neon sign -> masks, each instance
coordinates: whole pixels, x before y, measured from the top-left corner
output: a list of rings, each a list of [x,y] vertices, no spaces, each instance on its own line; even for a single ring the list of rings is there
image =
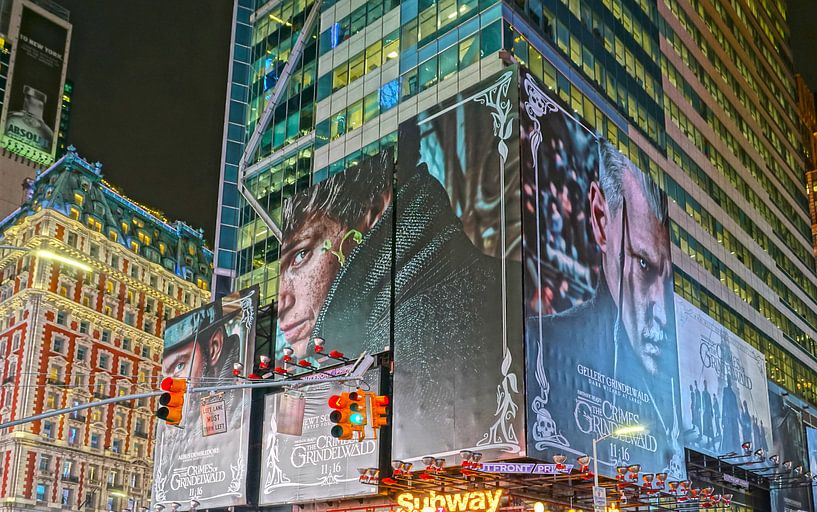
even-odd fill
[[[434,491],[425,496],[419,496],[412,493],[403,493],[397,496],[397,504],[402,508],[403,512],[421,512],[425,509],[444,510],[448,512],[496,512],[503,490],[497,488],[496,490],[472,491],[468,492],[439,494]]]

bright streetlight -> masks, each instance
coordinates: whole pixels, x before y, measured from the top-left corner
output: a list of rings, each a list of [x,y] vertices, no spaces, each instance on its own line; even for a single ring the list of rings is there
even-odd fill
[[[631,425],[627,426],[624,426],[612,431],[605,435],[595,439],[592,442],[594,467],[593,471],[594,475],[594,490],[599,487],[598,465],[597,448],[597,443],[611,436],[619,436],[645,432],[646,428],[641,425]]]
[[[79,261],[62,255],[49,250],[41,249],[34,249],[23,247],[8,245],[0,245],[0,250],[14,250],[31,253],[38,257],[54,261],[71,266],[83,271],[89,272],[93,269],[90,266]]]
[[[69,265],[89,273],[92,269],[90,266],[78,261],[47,250],[36,250],[34,252],[36,256],[46,259]]]

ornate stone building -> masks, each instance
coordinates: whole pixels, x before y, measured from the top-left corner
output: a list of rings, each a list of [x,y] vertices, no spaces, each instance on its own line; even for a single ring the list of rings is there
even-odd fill
[[[100,164],[89,164],[72,150],[34,180],[30,199],[0,226],[0,245],[20,246],[26,250],[0,249],[0,422],[110,397],[154,390],[161,372],[162,334],[166,320],[209,301],[212,253],[205,248],[202,233],[180,222],[169,223],[162,215],[130,200],[103,180]],[[28,510],[140,510],[149,505],[155,423],[153,399],[97,407],[0,431],[0,512]]]

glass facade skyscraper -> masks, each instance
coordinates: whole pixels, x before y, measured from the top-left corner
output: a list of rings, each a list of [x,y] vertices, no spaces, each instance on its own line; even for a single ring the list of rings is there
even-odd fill
[[[777,0],[327,0],[301,59],[248,168],[247,187],[276,220],[284,198],[397,143],[397,123],[442,102],[514,61],[526,66],[569,105],[586,124],[611,141],[645,172],[649,172],[669,195],[676,292],[766,354],[770,380],[804,399],[817,404],[817,285],[810,219],[803,177],[805,167],[788,36],[786,2]],[[236,191],[237,165],[249,135],[253,130],[313,3],[307,0],[237,1],[234,12],[233,46],[226,109],[216,262],[216,293],[259,283],[265,303],[276,299],[279,244]]]

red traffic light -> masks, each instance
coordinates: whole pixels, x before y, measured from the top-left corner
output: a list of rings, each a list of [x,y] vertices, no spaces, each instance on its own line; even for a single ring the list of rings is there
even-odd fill
[[[333,409],[341,409],[349,405],[349,393],[343,393],[339,395],[333,395],[329,398],[328,403],[329,407]]]
[[[165,392],[159,396],[159,402],[160,406],[155,415],[169,424],[175,425],[181,422],[184,403],[185,393],[187,389],[187,383],[186,379],[167,377],[161,381],[160,388]]]
[[[187,383],[186,379],[174,378],[170,377],[166,377],[161,381],[160,385],[160,389],[164,391],[171,392],[185,392],[187,388]]]

